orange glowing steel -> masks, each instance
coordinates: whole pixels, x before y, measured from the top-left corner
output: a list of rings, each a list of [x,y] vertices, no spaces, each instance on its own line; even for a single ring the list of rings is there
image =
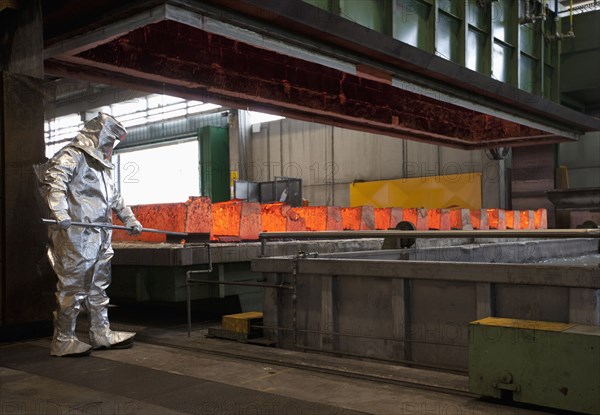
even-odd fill
[[[534,212],[534,224],[535,229],[547,229],[547,213],[546,209],[539,209]]]
[[[192,197],[185,203],[187,211],[186,214],[186,219],[185,232],[192,233],[211,233],[212,229],[212,206],[209,197]]]
[[[343,226],[344,230],[360,230],[360,213],[361,207],[351,207],[349,208],[342,208],[342,218]]]
[[[480,229],[481,223],[481,214],[480,210],[471,210],[470,215],[470,219],[473,229]]]
[[[505,217],[506,221],[506,228],[509,229],[514,229],[514,219],[515,215],[514,214],[515,212],[511,210],[507,211],[506,211]]]
[[[391,212],[391,208],[374,208],[375,225],[376,230],[385,230],[390,228]]]
[[[347,230],[366,230],[377,229],[382,230],[393,228],[401,221],[410,221],[419,230],[482,229],[547,229],[547,209],[509,211],[502,209],[473,209],[377,208],[367,206],[344,208],[332,206],[307,206],[294,208],[283,203],[261,204],[235,200],[211,204],[208,197],[190,197],[188,202],[133,206],[134,212],[144,227],[179,232],[202,233],[211,233],[211,239],[215,241],[229,241],[256,240],[260,232]],[[113,231],[113,241],[126,241],[165,242],[165,234],[143,233],[136,238],[123,231]],[[122,224],[115,216],[114,224]]]
[[[212,231],[215,236],[239,236],[239,233],[241,221],[241,203],[223,202],[212,204],[213,227]]]
[[[460,209],[451,209],[450,212],[450,225],[451,229],[460,230],[463,228],[462,223],[462,214]]]
[[[407,209],[403,209],[403,221],[407,221],[412,223],[412,224],[416,226],[417,224],[417,209],[409,208],[405,208]]]
[[[323,206],[311,206],[305,207],[292,208],[299,216],[305,220],[306,230],[309,231],[323,231],[327,230],[327,215],[328,217],[327,207]]]
[[[213,225],[212,233],[215,238],[224,237],[234,237],[243,240],[254,240],[258,238],[258,234],[262,231],[261,208],[259,203],[233,201],[215,203],[212,205]]]
[[[261,205],[262,231],[265,232],[281,232],[286,231],[286,226],[287,218],[282,211],[283,203],[274,203],[272,204],[265,204]]]
[[[529,213],[527,210],[523,210],[521,211],[520,212],[520,229],[528,229],[529,227]]]
[[[362,206],[356,207],[342,208],[342,221],[344,230],[371,230],[375,229],[374,208],[371,206]]]
[[[507,229],[507,222],[506,211],[502,209],[487,209],[488,224],[490,229],[494,229],[503,230]],[[514,223],[514,218],[513,221]]]
[[[294,232],[299,231],[306,231],[306,222],[304,218],[298,213],[297,208],[292,208],[287,206],[283,208],[286,216],[286,231]]]
[[[183,203],[171,203],[169,204],[156,204],[133,206],[132,209],[137,218],[141,223],[143,227],[179,232],[185,232],[185,227],[187,215],[187,206]],[[118,241],[166,242],[166,237],[164,234],[150,233],[143,233],[138,236],[131,236],[125,231],[115,231],[113,234],[113,240]],[[113,214],[113,223],[121,225],[121,221]]]
[[[488,222],[490,229],[497,229],[498,227],[498,209],[487,209],[488,218]]]
[[[428,209],[427,212],[427,225],[428,229],[436,230],[440,230],[441,228],[441,213],[440,209]]]

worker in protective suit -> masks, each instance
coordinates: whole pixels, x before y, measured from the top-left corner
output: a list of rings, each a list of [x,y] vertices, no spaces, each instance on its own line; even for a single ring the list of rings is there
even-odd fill
[[[49,235],[48,258],[58,278],[56,294],[57,306],[54,316],[54,333],[51,345],[51,356],[79,356],[89,354],[93,348],[124,348],[132,346],[135,333],[114,331],[110,329],[107,310],[109,301],[106,291],[111,281],[111,260],[113,253],[111,242],[112,230],[104,228],[87,228],[71,226],[71,222],[102,223],[111,224],[113,209],[133,235],[142,232],[142,226],[116,189],[112,176],[114,165],[110,162],[114,145],[125,136],[126,130],[116,119],[100,112],[97,117],[85,123],[83,128],[73,140],[53,156],[40,174],[43,192],[51,213],[57,224],[50,227]],[[90,314],[90,345],[78,339],[75,332],[77,317],[83,305]]]

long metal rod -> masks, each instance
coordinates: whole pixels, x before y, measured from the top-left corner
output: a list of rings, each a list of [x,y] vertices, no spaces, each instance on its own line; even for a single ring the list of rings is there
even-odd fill
[[[393,236],[397,237],[416,238],[600,238],[600,229],[548,229],[546,230],[463,230],[441,231],[436,230],[424,231],[382,230],[344,231],[310,231],[288,232],[263,232],[258,235],[260,239],[288,238],[372,238]]]
[[[71,222],[71,226],[74,226],[90,228],[101,228],[110,229],[131,231],[132,229],[130,227],[118,225],[114,225],[106,223],[95,223]],[[167,231],[154,229],[150,228],[142,228],[142,232],[157,233],[168,235],[186,237],[189,233]],[[51,219],[44,219],[44,218],[40,220],[43,224],[52,225],[56,225],[58,221]]]
[[[430,231],[376,230],[350,231],[310,231],[288,232],[265,232],[259,233],[259,237],[261,244],[261,257],[266,256],[267,246],[267,241],[271,239],[325,239],[329,238],[336,239],[369,238],[397,237],[410,238],[521,238],[600,238],[600,229],[546,229],[544,230],[474,230]]]

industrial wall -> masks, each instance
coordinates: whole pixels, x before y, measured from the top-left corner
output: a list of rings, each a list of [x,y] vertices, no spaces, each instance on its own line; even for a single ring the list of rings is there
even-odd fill
[[[261,124],[260,129],[255,125],[250,139],[251,151],[251,162],[244,163],[248,180],[261,181],[273,180],[275,176],[302,177],[303,197],[313,205],[327,205],[348,206],[350,202],[349,195],[349,185],[354,181],[369,181],[482,172],[482,189],[483,207],[502,207],[500,194],[504,192],[504,186],[499,177],[504,177],[501,164],[488,158],[484,151],[468,151],[448,148],[412,141],[376,135],[319,124],[287,119]]]
[[[573,189],[582,188],[600,187],[600,132],[591,132],[582,136],[577,143],[565,143],[559,145],[558,164],[567,167],[568,171],[569,187]]]

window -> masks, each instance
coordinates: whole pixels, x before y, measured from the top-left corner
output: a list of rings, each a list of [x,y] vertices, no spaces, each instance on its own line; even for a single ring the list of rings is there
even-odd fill
[[[191,141],[122,153],[114,157],[118,166],[118,176],[121,192],[127,204],[133,205],[157,203],[182,202],[187,200],[189,196],[199,196],[199,158],[198,141],[195,139]]]
[[[400,0],[396,2],[395,8],[393,30],[393,37],[411,45],[426,50],[429,48],[429,40],[428,42],[429,32],[427,29],[427,21],[429,17],[431,6],[418,0]]]

